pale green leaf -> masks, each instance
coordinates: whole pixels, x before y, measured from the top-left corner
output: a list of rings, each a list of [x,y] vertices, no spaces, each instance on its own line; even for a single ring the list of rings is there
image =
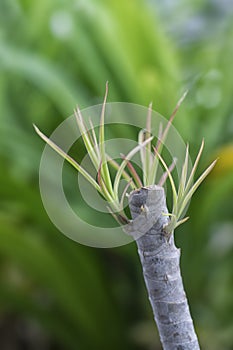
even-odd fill
[[[97,182],[93,179],[89,173],[84,169],[71,157],[66,153],[50,139],[41,132],[36,125],[33,124],[35,130],[38,135],[53,149],[60,155],[65,159],[77,170],[87,179],[100,193],[101,191],[101,189]]]
[[[215,165],[217,161],[217,159],[210,164],[210,165],[202,174],[194,184],[189,191],[185,196],[179,211],[178,213],[178,217],[180,217],[181,216],[183,211],[191,198],[192,197],[194,193],[206,177],[211,171]]]
[[[105,121],[104,122],[105,114],[106,104],[108,92],[108,82],[106,82],[106,89],[103,103],[101,113],[99,131],[99,145],[100,155],[102,163],[102,177],[104,180],[110,194],[114,196],[112,185],[112,183],[108,167],[105,150],[105,136],[104,129],[105,129],[104,125]]]
[[[141,144],[140,144],[134,148],[134,149],[130,151],[126,157],[122,162],[116,174],[114,182],[114,193],[117,198],[118,195],[118,191],[120,180],[122,176],[124,170],[127,165],[128,161],[139,151],[140,151],[142,147],[143,147],[153,139],[153,137],[150,137],[150,138],[146,140]]]
[[[83,139],[86,149],[94,166],[96,170],[98,170],[99,164],[99,158],[97,154],[96,155],[96,150],[94,146],[94,140],[92,140],[84,123],[80,109],[77,106],[77,108],[74,112],[77,123]]]
[[[200,160],[201,155],[203,151],[204,145],[204,139],[203,139],[197,156],[191,171],[189,178],[187,182],[185,191],[187,192],[189,189],[192,183],[196,170]]]
[[[175,184],[173,178],[169,169],[166,163],[156,149],[157,148],[154,148],[155,152],[156,153],[158,157],[165,169],[168,175],[170,182],[172,190],[173,196],[173,209],[176,210],[177,206],[177,193]]]

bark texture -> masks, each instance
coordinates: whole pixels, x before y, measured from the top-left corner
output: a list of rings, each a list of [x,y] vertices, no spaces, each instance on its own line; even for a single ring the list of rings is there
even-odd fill
[[[163,187],[155,186],[146,187],[132,192],[129,197],[129,205],[132,217],[131,233],[135,237],[143,270],[143,274],[154,316],[157,325],[164,350],[200,350],[192,319],[190,313],[186,296],[184,291],[180,269],[180,250],[175,247],[173,233],[169,239],[165,235],[163,228],[167,225],[169,218],[161,213],[167,213],[166,201]]]

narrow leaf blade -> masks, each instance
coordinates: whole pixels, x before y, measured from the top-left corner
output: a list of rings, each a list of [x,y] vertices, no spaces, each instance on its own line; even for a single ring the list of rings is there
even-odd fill
[[[127,165],[128,161],[143,147],[153,139],[153,137],[151,137],[145,141],[141,144],[137,146],[132,150],[130,151],[126,157],[127,158],[123,160],[116,174],[114,184],[114,191],[116,197],[118,193],[119,184],[122,174],[124,170]]]
[[[65,159],[77,170],[96,188],[100,193],[101,191],[100,187],[97,183],[86,170],[81,167],[75,160],[66,153],[50,139],[41,132],[37,126],[33,124],[35,130],[38,135],[53,149],[60,155]]]

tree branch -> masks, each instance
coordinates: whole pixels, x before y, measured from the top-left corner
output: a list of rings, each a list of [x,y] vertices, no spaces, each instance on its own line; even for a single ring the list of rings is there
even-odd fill
[[[131,234],[135,236],[139,254],[143,270],[143,274],[154,316],[159,331],[160,337],[164,350],[200,350],[189,309],[188,303],[183,286],[179,263],[180,259],[180,250],[176,248],[174,241],[173,232],[168,241],[165,235],[164,227],[169,223],[169,217],[165,215],[168,211],[166,205],[166,201],[163,187],[154,185],[147,187],[143,187],[132,192],[129,197],[129,205],[132,217],[131,228]],[[138,232],[145,233],[138,238]]]

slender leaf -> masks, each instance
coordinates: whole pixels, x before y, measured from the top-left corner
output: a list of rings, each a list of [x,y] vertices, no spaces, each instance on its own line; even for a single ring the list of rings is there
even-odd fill
[[[203,151],[204,145],[204,139],[203,139],[197,156],[192,169],[188,180],[187,183],[186,187],[186,191],[188,191],[192,182],[198,165],[200,160],[201,155]]]
[[[105,127],[104,125],[105,121],[104,121],[106,105],[107,98],[108,92],[108,82],[106,82],[106,88],[104,100],[102,107],[100,122],[99,131],[99,145],[100,153],[102,164],[102,169],[101,174],[102,172],[102,177],[104,180],[107,188],[109,192],[113,197],[114,195],[112,185],[112,183],[108,167],[105,150],[105,136],[104,131]]]
[[[130,151],[126,157],[122,162],[119,169],[118,170],[115,177],[114,184],[114,191],[116,198],[118,195],[118,190],[121,177],[124,170],[127,165],[128,161],[139,151],[140,151],[142,147],[143,147],[153,139],[153,137],[151,137],[145,141],[137,146],[132,150]]]
[[[99,158],[97,152],[96,154],[96,149],[94,146],[94,141],[88,133],[87,127],[85,126],[80,109],[77,106],[77,108],[74,112],[78,126],[82,136],[86,149],[95,168],[97,170],[99,166]]]
[[[168,175],[170,182],[172,190],[173,196],[173,209],[176,210],[177,204],[177,193],[175,184],[173,178],[169,169],[166,163],[163,159],[161,155],[160,155],[155,147],[154,146],[154,150],[159,159],[164,167]]]
[[[99,192],[101,192],[101,188],[100,187],[97,183],[86,170],[81,167],[75,160],[66,153],[50,139],[43,134],[38,128],[36,125],[33,125],[37,134],[52,148],[60,155],[65,159],[77,170],[96,188]]]
[[[179,210],[178,214],[179,218],[181,216],[183,211],[191,198],[197,189],[206,177],[211,171],[215,165],[217,161],[217,159],[210,164],[210,165],[202,174],[194,184],[189,191],[185,196],[183,202],[182,200],[182,205]]]

